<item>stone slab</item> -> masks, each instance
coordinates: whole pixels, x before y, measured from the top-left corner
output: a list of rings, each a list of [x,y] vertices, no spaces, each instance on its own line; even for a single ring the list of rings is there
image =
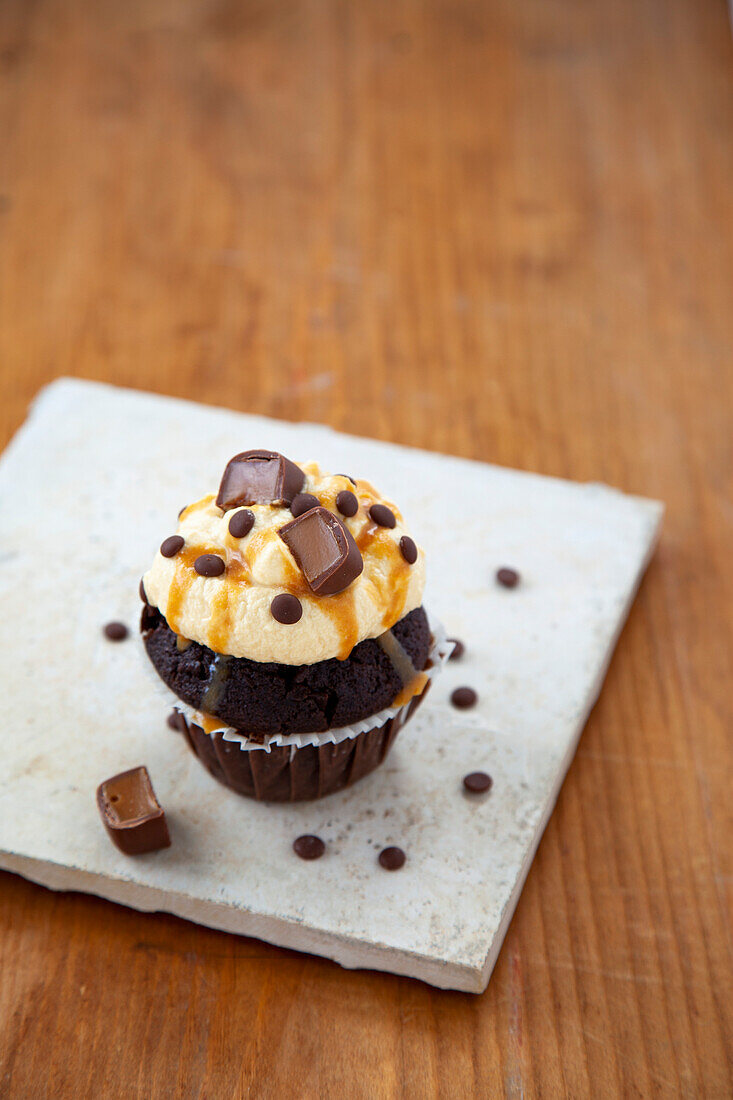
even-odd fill
[[[485,988],[530,865],[659,530],[663,506],[595,484],[582,485],[339,434],[325,427],[281,422],[92,383],[61,379],[43,391],[0,462],[0,632],[6,709],[0,775],[0,865],[52,888],[87,891],[141,910],[164,910],[207,925],[335,959],[345,967],[369,967],[417,977],[437,986],[478,992]],[[232,453],[260,446],[366,477],[399,502],[411,529],[428,553],[427,607],[468,645],[464,660],[450,663],[384,766],[353,789],[310,805],[257,805],[217,785],[164,722],[173,700],[147,663],[137,631],[139,578],[181,506],[211,490]],[[171,849],[131,860],[112,847],[97,816],[94,791],[101,779],[145,762],[172,829]],[[305,831],[323,836],[329,849],[318,863],[303,863],[291,854],[292,839]],[[462,792],[461,776],[478,768],[492,773],[495,787],[487,797],[471,798]],[[460,713],[447,703],[451,689],[462,682],[476,687],[481,698],[476,710]],[[378,868],[377,852],[396,843],[409,853],[405,869],[392,875]],[[524,581],[513,592],[495,586],[493,570],[504,563],[518,568]],[[100,628],[112,618],[129,623],[132,637],[116,646],[104,639]]]

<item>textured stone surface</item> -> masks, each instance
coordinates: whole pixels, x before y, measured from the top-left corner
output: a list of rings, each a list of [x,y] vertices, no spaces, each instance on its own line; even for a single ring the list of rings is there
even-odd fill
[[[526,874],[657,533],[661,506],[596,485],[584,486],[342,436],[324,428],[275,422],[80,382],[61,381],[48,388],[0,463],[0,644],[3,656],[6,716],[0,784],[0,865],[55,888],[85,890],[142,909],[164,909],[203,923],[334,958],[346,966],[367,966],[416,976],[439,986],[478,991],[485,987]],[[211,779],[165,722],[171,703],[135,636],[140,574],[182,505],[211,489],[233,452],[259,446],[363,474],[400,502],[411,528],[430,555],[426,604],[468,647],[463,660],[450,663],[383,766],[353,789],[312,804],[271,806],[247,802]],[[132,860],[113,849],[97,815],[94,793],[100,780],[144,762],[171,827],[172,848]],[[322,836],[328,847],[322,860],[308,864],[292,856],[292,840],[305,832]],[[486,798],[463,794],[462,776],[474,770],[488,771],[495,783]],[[449,692],[460,683],[476,687],[480,702],[468,713],[449,707]],[[377,866],[378,852],[392,844],[408,853],[405,868],[390,875]],[[493,573],[500,564],[518,568],[523,582],[512,591],[496,586]],[[134,631],[126,641],[112,645],[101,632],[109,620],[125,621]]]

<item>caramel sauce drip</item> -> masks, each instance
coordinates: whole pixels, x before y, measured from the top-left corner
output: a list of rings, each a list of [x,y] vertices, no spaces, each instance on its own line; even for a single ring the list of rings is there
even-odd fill
[[[205,496],[199,500],[185,507],[181,512],[179,516],[179,522],[185,518],[199,511],[203,511],[215,499],[216,495],[212,493]]]
[[[177,634],[183,634],[178,625],[178,619],[184,601],[197,575],[193,566],[196,559],[203,550],[186,546],[177,555],[175,561],[175,572],[169,589],[165,613],[165,617],[169,627]]]
[[[429,678],[426,671],[417,672],[409,655],[392,632],[389,630],[377,639],[394,666],[403,683],[403,687],[393,701],[392,706],[402,706],[424,690]]]
[[[356,600],[352,585],[339,594],[321,597],[320,604],[326,608],[329,617],[336,626],[340,642],[339,651],[336,656],[340,660],[346,660],[359,639],[358,619],[356,611]]]
[[[202,711],[200,714],[200,724],[202,728],[207,735],[211,735],[216,729],[222,729],[227,727],[227,723],[215,717],[209,713]]]
[[[229,672],[229,663],[233,658],[218,654],[212,670],[210,681],[202,698],[201,707],[203,712],[215,712],[218,708],[219,703]]]
[[[211,616],[208,631],[208,646],[217,653],[224,655],[227,651],[228,643],[233,625],[232,610],[230,602],[231,589],[229,584],[225,582],[218,585],[211,603]]]
[[[368,518],[361,530],[355,538],[357,545],[362,553],[368,552],[383,568],[376,571],[373,580],[380,602],[384,608],[382,624],[386,631],[390,629],[402,616],[408,592],[411,567],[405,560],[389,529],[381,527]]]
[[[420,672],[407,684],[401,690],[394,700],[392,705],[396,707],[403,706],[407,703],[414,697],[422,693],[429,679],[427,672]]]

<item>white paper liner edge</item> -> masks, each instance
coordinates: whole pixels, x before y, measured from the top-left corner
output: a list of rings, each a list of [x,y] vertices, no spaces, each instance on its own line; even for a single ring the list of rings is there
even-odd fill
[[[330,729],[321,733],[277,734],[271,735],[265,743],[252,742],[234,728],[223,726],[208,730],[209,735],[220,732],[223,740],[239,744],[242,751],[269,751],[274,747],[290,746],[296,749],[312,745],[338,744],[343,741],[379,727],[402,712],[406,712],[412,700],[398,707],[387,707],[363,720],[345,727]],[[425,669],[427,681],[423,689],[424,694],[429,684],[439,675],[453,650],[455,644],[448,639],[443,624],[428,613],[428,619],[433,641],[428,657],[431,667]],[[177,709],[183,713],[187,721],[202,725],[203,718],[202,713],[177,702]]]

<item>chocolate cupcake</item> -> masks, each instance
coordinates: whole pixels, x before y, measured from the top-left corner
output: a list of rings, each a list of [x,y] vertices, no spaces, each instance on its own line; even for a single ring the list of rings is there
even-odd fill
[[[176,532],[165,539],[140,588],[145,604],[140,625],[147,652],[159,675],[182,703],[180,725],[192,750],[218,780],[241,793],[263,800],[298,800],[318,797],[346,786],[372,770],[384,759],[399,729],[419,704],[446,655],[423,609],[424,555],[405,531],[399,509],[383,499],[367,481],[322,473],[314,462],[298,466],[276,452],[248,451],[234,457],[227,466],[218,490],[183,509]]]

